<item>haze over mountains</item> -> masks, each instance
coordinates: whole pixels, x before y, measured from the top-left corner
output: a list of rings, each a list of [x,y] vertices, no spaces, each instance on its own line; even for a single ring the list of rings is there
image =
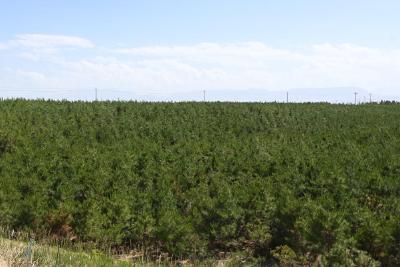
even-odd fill
[[[136,93],[133,91],[114,89],[106,89],[98,88],[97,92],[98,100],[120,100],[127,101],[131,100],[144,101],[204,101],[204,95],[206,101],[222,101],[245,102],[287,102],[287,92],[289,102],[318,102],[341,103],[354,103],[355,99],[354,93],[357,92],[357,103],[366,103],[370,101],[377,102],[384,100],[394,100],[399,101],[399,97],[383,93],[381,94],[370,94],[368,90],[362,88],[352,87],[337,87],[335,88],[293,88],[286,91],[273,91],[262,89],[236,90],[225,89],[200,91],[198,90],[190,90],[183,92],[178,92],[169,94],[161,91],[153,91],[146,94]],[[40,98],[49,98],[54,99],[81,100],[90,101],[95,100],[95,89],[87,89],[63,91],[61,94],[56,91],[43,90],[28,94],[27,92],[22,90],[16,91],[3,91],[1,97],[6,98],[29,98],[33,99]]]

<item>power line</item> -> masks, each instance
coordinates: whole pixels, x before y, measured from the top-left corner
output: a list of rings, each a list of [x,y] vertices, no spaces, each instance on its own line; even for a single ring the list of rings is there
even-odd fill
[[[12,88],[0,87],[0,92],[21,92],[40,93],[50,93],[69,92],[73,92],[85,90],[86,89],[73,89],[75,90],[67,89],[56,88],[52,89],[38,89],[20,88]]]

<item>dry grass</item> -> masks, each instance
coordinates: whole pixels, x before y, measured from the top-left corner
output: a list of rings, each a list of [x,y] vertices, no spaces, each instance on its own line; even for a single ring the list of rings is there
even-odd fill
[[[107,255],[96,250],[76,248],[65,249],[65,246],[57,247],[57,245],[42,244],[38,244],[32,239],[28,242],[23,240],[29,240],[29,235],[22,233],[10,232],[0,228],[0,267],[73,267],[77,266],[88,267],[130,267],[134,266],[139,267],[157,267],[180,266],[207,267],[255,266],[259,266],[259,264],[255,264],[250,261],[244,261],[243,257],[239,255],[236,256],[232,255],[225,259],[204,261],[194,263],[188,260],[173,261],[170,257],[158,257],[146,258],[145,253],[137,251],[132,251],[126,254],[117,256]]]
[[[138,267],[157,267],[180,266],[218,267],[241,266],[254,266],[254,265],[235,262],[231,260],[216,260],[194,264],[186,260],[171,262],[173,261],[164,261],[160,262],[147,260],[141,255],[126,255],[117,257],[113,257],[94,251],[90,253],[71,251],[60,248],[44,245],[40,245],[27,242],[23,242],[0,238],[0,267],[77,267],[129,267],[135,266]]]
[[[99,253],[95,253],[73,252],[48,246],[37,245],[32,243],[28,243],[6,240],[8,239],[0,239],[0,257],[6,265],[8,267],[35,267],[37,266],[48,267],[54,266],[67,267],[83,266],[88,267],[107,266],[124,267],[131,266],[134,264],[117,260],[109,256]]]

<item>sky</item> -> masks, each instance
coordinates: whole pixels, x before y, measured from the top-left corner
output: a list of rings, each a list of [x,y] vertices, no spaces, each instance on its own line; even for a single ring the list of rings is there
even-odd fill
[[[97,0],[60,0],[10,1],[0,0],[0,97],[7,98],[12,97],[92,100],[95,96],[96,87],[99,99],[174,100],[203,100],[205,90],[206,100],[237,101],[284,101],[288,90],[291,101],[318,101],[347,102],[354,101],[354,91],[359,92],[358,101],[389,99],[400,99],[400,16],[400,0],[332,0],[328,1],[306,0],[298,1],[246,0],[203,0],[199,1],[177,0],[115,1]]]

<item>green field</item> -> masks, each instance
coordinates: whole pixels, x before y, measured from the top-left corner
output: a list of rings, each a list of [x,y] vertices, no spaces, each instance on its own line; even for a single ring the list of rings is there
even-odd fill
[[[82,244],[91,244],[105,251],[138,250],[153,255],[163,254],[173,259],[203,260],[243,253],[259,261],[273,261],[282,265],[295,266],[311,263],[327,266],[400,266],[400,104],[340,105],[316,104],[205,103],[67,102],[9,100],[0,102],[0,227],[34,233],[37,239],[66,238]]]

